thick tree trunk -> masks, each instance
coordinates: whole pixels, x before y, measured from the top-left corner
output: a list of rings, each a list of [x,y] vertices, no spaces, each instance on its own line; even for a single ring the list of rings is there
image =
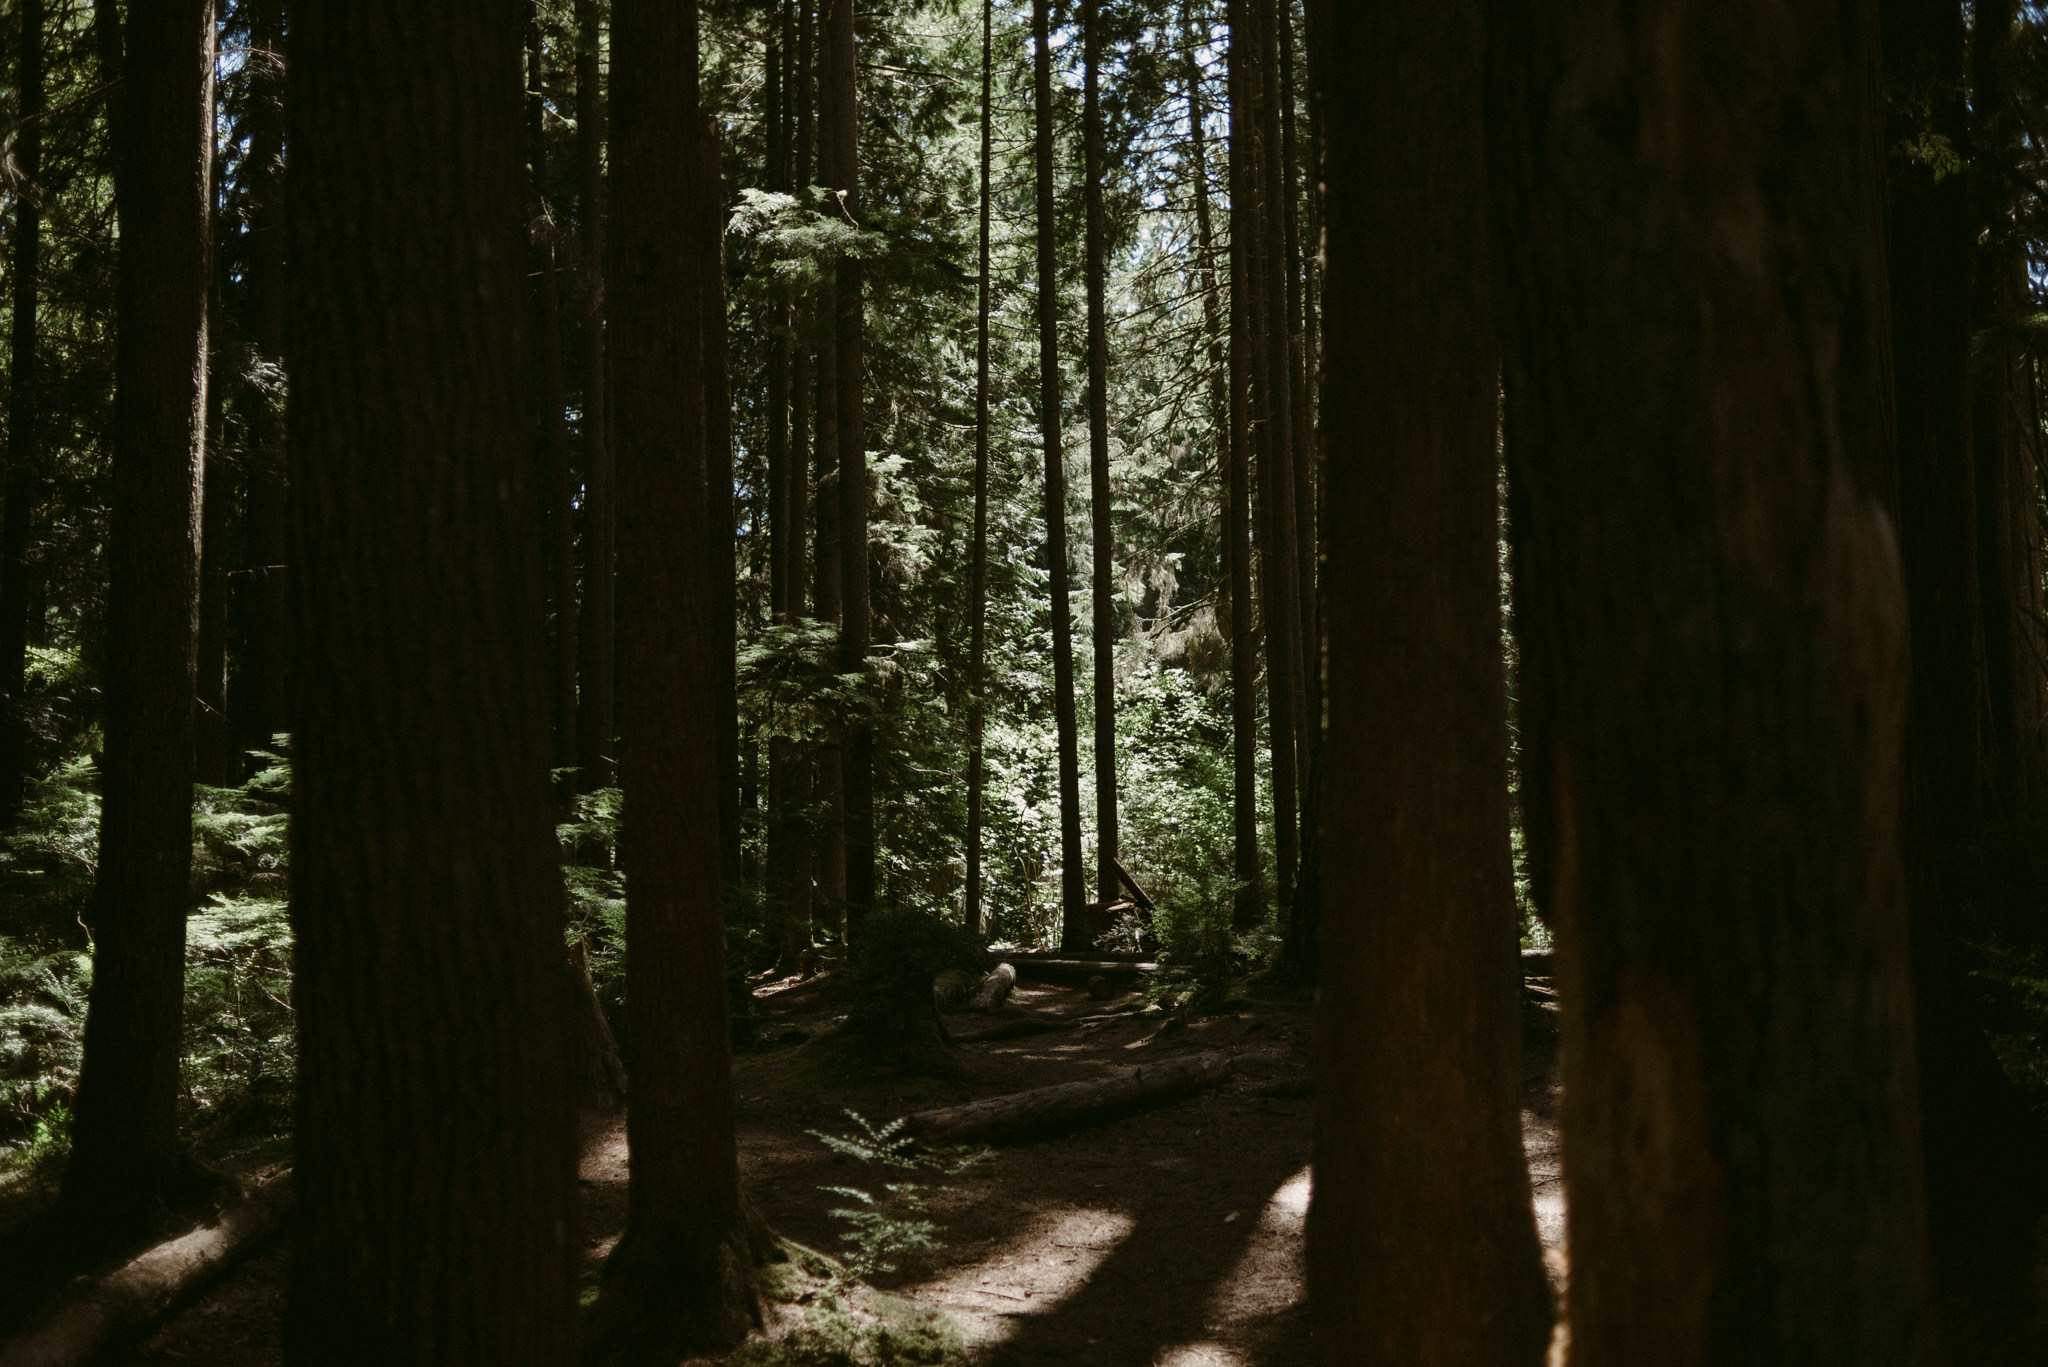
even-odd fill
[[[124,83],[114,108],[115,196],[121,231],[116,303],[117,343],[104,690],[103,810],[93,915],[94,967],[71,1155],[61,1199],[87,1229],[130,1234],[193,1194],[196,1171],[180,1145],[177,1122],[185,927],[191,854],[192,730],[199,507],[206,407],[207,305],[212,253],[210,206],[214,29],[210,0],[181,0],[134,10],[127,27]]]
[[[601,65],[602,14],[598,0],[577,0],[576,9],[578,56],[576,85],[578,117],[579,231],[583,301],[583,379],[580,422],[584,476],[583,531],[583,595],[579,616],[578,651],[579,702],[576,750],[580,766],[578,787],[586,793],[616,782],[615,715],[615,532],[617,516],[606,369],[606,293],[604,217],[604,118]]]
[[[1084,46],[1084,268],[1086,300],[1091,543],[1091,582],[1097,868],[1096,899],[1103,907],[1117,901],[1118,814],[1113,589],[1114,567],[1108,419],[1108,352],[1105,277],[1106,231],[1102,184],[1106,169],[1099,72],[1102,59],[1099,0],[1083,0],[1081,18]]]
[[[1924,1362],[1924,1277],[1903,876],[1897,838],[1907,666],[1906,601],[1885,500],[1883,247],[1879,233],[1873,5],[1827,0],[1644,13],[1498,2],[1490,6],[1490,157],[1501,280],[1527,816],[1537,894],[1555,934],[1564,1021],[1564,1164],[1572,1231],[1567,1313],[1575,1365]]]
[[[530,14],[528,30],[528,142],[532,195],[532,260],[534,275],[535,395],[539,409],[536,433],[544,501],[550,607],[553,619],[550,666],[553,737],[552,766],[559,771],[576,767],[577,638],[578,634],[574,518],[575,481],[571,463],[561,339],[561,307],[556,246],[557,233],[550,193],[544,117],[542,51],[537,8]]]
[[[1488,275],[1482,112],[1484,41],[1481,0],[1424,7],[1378,0],[1339,7],[1328,40],[1347,79],[1331,92],[1327,260],[1330,271],[1328,515],[1332,527],[1328,787],[1323,797],[1331,885],[1316,1028],[1315,1192],[1308,1225],[1311,1303],[1322,1362],[1491,1367],[1542,1363],[1552,1319],[1520,1135],[1520,972],[1507,795],[1507,719],[1498,580],[1497,358]]]
[[[285,1326],[286,1363],[563,1363],[574,1355],[574,1142],[565,1051],[561,886],[551,814],[541,526],[528,416],[520,11],[511,5],[464,0],[424,8],[397,0],[304,0],[292,8],[291,145],[294,268],[290,434],[297,674],[292,881],[300,1058],[296,1135],[299,1212]]]
[[[703,359],[707,580],[715,644],[711,658],[716,717],[718,796],[721,870],[728,887],[742,879],[742,764],[736,669],[738,621],[735,583],[737,534],[724,244],[725,198],[717,129],[707,121],[698,133],[701,192],[697,197],[700,220],[697,230]]]
[[[0,690],[4,690],[4,712],[0,712],[0,822],[13,823],[23,804],[27,763],[24,683],[28,629],[28,547],[36,485],[38,406],[37,336],[40,281],[42,112],[44,108],[44,0],[23,0],[20,5],[16,135],[12,150],[19,176],[12,236],[12,322],[10,352],[7,468],[0,522]]]
[[[858,257],[846,256],[838,264],[835,297],[839,534],[841,567],[840,671],[864,673],[871,643],[868,526],[870,496],[864,425],[863,269]],[[825,98],[830,107],[828,185],[841,195],[838,210],[856,225],[860,220],[857,84],[854,0],[829,0],[822,66]],[[865,725],[852,728],[843,741],[840,778],[844,818],[845,899],[850,919],[874,908],[876,889],[876,845],[873,782],[874,732]]]
[[[990,460],[990,379],[993,27],[993,0],[983,0],[978,209],[978,264],[974,499],[969,596],[968,750],[965,915],[968,928],[978,939],[986,936],[983,883],[984,835],[983,803],[986,783],[984,742],[987,695],[986,646],[989,464]]]
[[[721,886],[717,678],[720,638],[706,538],[716,536],[707,494],[706,331],[713,291],[707,287],[704,198],[714,191],[703,175],[695,6],[648,0],[613,0],[612,252],[608,267],[620,504],[619,582],[625,868],[627,883],[628,1138],[633,1156],[626,1231],[607,1260],[590,1326],[594,1356],[605,1363],[667,1362],[736,1343],[759,1318],[746,1209],[739,1187],[729,1055]]]
[[[1061,948],[1085,948],[1084,906],[1086,901],[1078,781],[1078,744],[1067,531],[1067,504],[1058,331],[1059,318],[1054,113],[1052,95],[1049,0],[1033,0],[1037,271],[1040,390],[1039,415],[1044,461],[1045,564],[1047,570],[1053,656],[1053,701],[1056,725],[1061,861]]]
[[[271,749],[275,736],[291,729],[287,684],[290,637],[287,554],[284,404],[274,382],[282,373],[286,327],[284,128],[285,53],[281,0],[252,0],[250,7],[250,141],[247,169],[252,188],[245,245],[249,338],[255,358],[270,377],[252,384],[242,399],[247,422],[243,499],[244,554],[239,601],[241,624],[235,743],[240,751]]]

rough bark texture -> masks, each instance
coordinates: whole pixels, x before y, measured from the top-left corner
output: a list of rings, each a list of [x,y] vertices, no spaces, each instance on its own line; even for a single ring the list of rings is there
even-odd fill
[[[1508,809],[1507,719],[1497,562],[1497,369],[1488,270],[1481,100],[1484,57],[1481,0],[1422,6],[1375,0],[1340,7],[1329,32],[1332,59],[1349,77],[1330,92],[1328,418],[1331,703],[1325,812],[1330,883],[1316,1030],[1315,1192],[1308,1221],[1310,1297],[1323,1362],[1492,1367],[1541,1363],[1552,1322],[1520,1136],[1520,972]]]
[[[726,294],[725,243],[725,196],[716,125],[706,121],[699,132],[698,242],[703,360],[707,581],[714,639],[711,659],[716,719],[721,870],[729,887],[742,879],[742,765],[736,665],[739,602],[735,590],[737,515],[734,487],[733,433]]]
[[[990,449],[990,369],[992,158],[993,0],[983,0],[978,215],[978,264],[974,500],[969,597],[970,616],[965,911],[968,928],[978,939],[985,934],[983,895],[983,801],[986,781],[984,743],[987,680],[986,644],[988,529],[988,488]]]
[[[909,1115],[904,1131],[927,1145],[947,1145],[1022,1140],[1109,1120],[1135,1111],[1185,1098],[1227,1080],[1232,1060],[1223,1053],[1202,1053],[1126,1069],[1101,1078],[1049,1086]]]
[[[619,607],[622,719],[623,860],[627,881],[628,1138],[632,1156],[627,1228],[606,1263],[589,1328],[595,1357],[609,1363],[664,1363],[736,1342],[758,1318],[734,1133],[724,966],[716,685],[719,638],[706,539],[712,532],[706,485],[705,215],[695,7],[652,0],[614,0],[611,253],[608,266],[620,516]]]
[[[37,335],[41,233],[40,196],[42,121],[44,102],[44,0],[22,0],[17,69],[17,130],[12,151],[20,179],[11,238],[12,306],[6,483],[0,521],[0,689],[5,689],[5,711],[0,716],[0,820],[11,822],[20,811],[24,793],[27,728],[23,713],[29,591],[27,554],[36,479],[37,421]]]
[[[290,436],[296,663],[292,892],[299,1055],[296,1143],[299,1213],[285,1327],[286,1363],[561,1364],[574,1354],[574,1140],[564,1053],[560,876],[551,817],[540,519],[528,424],[521,37],[518,7],[476,0],[421,7],[396,0],[308,0],[293,7],[289,187],[293,205]]]
[[[192,1172],[177,1133],[185,920],[191,859],[192,727],[199,506],[206,400],[214,29],[210,0],[181,0],[137,9],[127,27],[124,84],[114,109],[116,208],[121,228],[116,307],[118,330],[104,688],[103,809],[94,906],[94,966],[71,1156],[61,1198],[84,1225],[128,1233],[189,1194]]]
[[[603,206],[605,117],[601,70],[602,15],[598,0],[579,0],[576,6],[578,57],[576,84],[578,117],[579,247],[583,296],[583,377],[580,423],[584,471],[583,594],[579,616],[579,699],[577,749],[582,792],[609,786],[616,781],[615,722],[616,639],[614,574],[617,518],[606,367],[605,235]]]
[[[1096,901],[1104,907],[1118,900],[1116,862],[1118,851],[1118,815],[1113,588],[1113,510],[1109,467],[1108,352],[1105,283],[1106,230],[1103,197],[1105,162],[1103,118],[1100,93],[1101,19],[1097,0],[1083,0],[1081,19],[1084,43],[1084,267],[1087,319],[1086,343],[1090,487],[1093,712],[1097,857]]]
[[[1563,0],[1531,5],[1491,4],[1490,169],[1496,195],[1527,810],[1537,892],[1557,939],[1556,980],[1564,1003],[1564,1172],[1571,1214],[1570,1359],[1573,1364],[1901,1364],[1923,1360],[1922,1225],[1902,872],[1897,841],[1907,644],[1904,590],[1883,494],[1885,318],[1877,203],[1873,7],[1822,0],[1597,13]]]
[[[1067,530],[1067,502],[1058,331],[1057,228],[1049,0],[1033,0],[1037,299],[1040,385],[1039,418],[1044,460],[1045,561],[1050,602],[1061,841],[1061,947],[1084,948],[1085,881],[1079,803],[1078,746]]]

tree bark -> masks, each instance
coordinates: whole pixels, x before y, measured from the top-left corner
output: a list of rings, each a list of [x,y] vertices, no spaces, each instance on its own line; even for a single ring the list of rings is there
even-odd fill
[[[993,28],[993,0],[982,0],[981,82],[978,213],[975,459],[973,481],[974,502],[969,593],[969,675],[965,916],[968,929],[979,940],[987,934],[983,892],[985,761],[985,721],[987,702],[986,636],[988,531],[988,491],[990,452],[990,381]]]
[[[19,17],[17,120],[13,154],[19,174],[12,239],[12,319],[10,359],[7,472],[0,521],[0,689],[5,689],[5,712],[0,717],[0,822],[11,825],[21,811],[25,789],[28,729],[24,688],[28,629],[28,550],[36,485],[38,406],[37,336],[40,281],[42,112],[44,108],[44,0],[22,0]]]
[[[598,0],[577,0],[577,139],[580,207],[579,238],[583,295],[583,379],[580,422],[584,471],[583,596],[579,617],[579,700],[577,749],[580,791],[589,792],[616,783],[615,681],[617,674],[615,627],[615,531],[617,518],[613,459],[609,438],[609,392],[606,384],[604,186],[604,114],[600,52],[602,19]]]
[[[259,377],[243,396],[248,428],[244,476],[244,558],[239,606],[242,624],[235,744],[240,751],[272,749],[276,735],[291,730],[287,677],[291,650],[287,556],[284,397],[281,393],[286,323],[284,146],[286,63],[282,4],[277,0],[251,0],[248,67],[251,73],[248,168],[251,192],[245,248],[248,289],[248,331]],[[244,759],[241,767],[251,772],[262,765]]]
[[[286,1363],[562,1363],[574,1356],[574,1138],[566,1057],[560,876],[552,820],[540,501],[528,428],[521,22],[517,6],[464,0],[424,8],[395,0],[304,0],[293,7],[289,187],[293,206],[290,436],[298,731],[294,743],[292,903],[300,1064],[296,1130],[299,1212],[284,1334]]]
[[[196,783],[219,787],[227,783],[227,703],[228,585],[227,554],[229,465],[225,448],[226,363],[216,329],[210,325],[200,499],[201,509],[193,707],[193,776]],[[234,248],[219,208],[222,202],[222,161],[216,148],[210,160],[209,222],[214,254],[209,264],[206,314],[210,324],[221,316],[222,268]],[[208,119],[218,118],[217,104]]]
[[[1117,900],[1118,815],[1113,590],[1114,567],[1108,419],[1108,358],[1103,180],[1106,170],[1099,74],[1101,62],[1101,19],[1098,0],[1083,0],[1081,18],[1084,47],[1084,208],[1091,533],[1091,581],[1097,853],[1097,902],[1105,907]]]
[[[1492,1367],[1543,1362],[1552,1317],[1520,1136],[1521,988],[1508,807],[1507,718],[1498,575],[1497,358],[1488,275],[1482,112],[1484,31],[1481,0],[1418,7],[1380,0],[1334,7],[1330,55],[1348,77],[1330,92],[1327,462],[1332,526],[1328,775],[1323,801],[1331,887],[1316,1024],[1315,1190],[1308,1221],[1310,1300],[1322,1362]]]
[[[207,302],[213,249],[210,207],[214,30],[211,0],[179,0],[136,9],[127,24],[124,81],[114,109],[115,199],[121,230],[116,302],[117,343],[104,690],[103,799],[98,877],[93,906],[94,964],[71,1155],[61,1199],[86,1229],[129,1235],[196,1193],[197,1170],[181,1146],[177,1124],[185,927],[190,867],[199,506],[206,412]]]
[[[1039,413],[1044,462],[1045,559],[1050,603],[1061,842],[1061,948],[1085,948],[1084,906],[1086,901],[1078,785],[1078,745],[1067,532],[1067,502],[1058,339],[1057,229],[1049,0],[1033,0],[1037,271],[1040,378]]]
[[[706,539],[715,535],[707,491],[706,232],[696,8],[653,0],[614,0],[612,250],[608,265],[621,508],[619,557],[625,873],[627,881],[628,1140],[633,1155],[626,1231],[606,1262],[590,1325],[595,1360],[620,1363],[665,1362],[730,1346],[759,1321],[746,1210],[739,1187],[729,1055],[720,840],[717,678],[720,639]]]
[[[736,668],[738,623],[735,585],[737,533],[724,243],[725,195],[716,126],[706,120],[697,135],[703,192],[698,196],[702,346],[708,577],[714,644],[711,660],[716,717],[718,795],[721,871],[728,887],[742,879],[742,763]]]
[[[1886,508],[1884,264],[1878,212],[1874,5],[1823,0],[1657,12],[1492,3],[1489,156],[1501,281],[1525,798],[1536,892],[1555,936],[1563,1023],[1563,1118],[1572,1257],[1567,1302],[1573,1364],[1899,1363],[1926,1361],[1921,1209],[1903,878],[1897,840],[1907,662],[1906,599]]]
[[[535,393],[539,408],[537,433],[544,499],[548,576],[553,623],[550,664],[553,737],[552,766],[559,771],[576,767],[577,640],[578,636],[574,520],[575,479],[571,464],[561,340],[561,307],[556,246],[557,232],[550,192],[546,139],[542,46],[537,7],[530,11],[528,28],[527,129],[532,200],[530,257],[534,266]]]

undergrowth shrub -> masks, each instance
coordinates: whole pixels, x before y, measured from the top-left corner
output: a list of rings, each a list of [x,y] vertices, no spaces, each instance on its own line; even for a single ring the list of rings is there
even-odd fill
[[[853,938],[845,972],[852,994],[848,1025],[853,1033],[894,1037],[919,1033],[916,1026],[928,1017],[934,1029],[938,1023],[931,988],[937,974],[949,968],[979,968],[980,948],[965,927],[920,910],[899,908],[875,911],[862,920]]]

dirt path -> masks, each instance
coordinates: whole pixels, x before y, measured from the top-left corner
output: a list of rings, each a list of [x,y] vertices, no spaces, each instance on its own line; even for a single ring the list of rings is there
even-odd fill
[[[1197,1050],[1224,1049],[1243,1061],[1226,1086],[1172,1106],[1054,1140],[1004,1149],[958,1178],[929,1207],[945,1245],[875,1280],[877,1287],[952,1316],[987,1367],[1289,1367],[1309,1360],[1301,1240],[1309,1193],[1310,1101],[1257,1095],[1265,1083],[1306,1073],[1309,1008],[1301,1001],[1263,1000],[1206,1018],[1140,1017],[1010,1041],[961,1046],[959,1076],[942,1079],[835,1077],[796,1042],[740,1055],[736,1067],[742,1172],[770,1224],[795,1241],[832,1253],[840,1248],[840,1226],[828,1212],[845,1201],[818,1190],[828,1184],[877,1190],[894,1176],[834,1155],[808,1131],[847,1132],[846,1108],[878,1121],[935,1105],[1078,1078]],[[233,1367],[276,1364],[285,1253],[268,1251],[118,1362],[203,1361]],[[622,1127],[606,1120],[589,1126],[582,1172],[586,1266],[593,1273],[623,1226],[627,1177]],[[1562,1204],[1557,1185],[1553,1060],[1540,1043],[1530,1051],[1525,1129],[1552,1275],[1561,1276]],[[823,1033],[841,1009],[829,981],[769,986],[756,995],[764,1039]],[[1081,990],[1024,985],[1018,997],[1034,1010],[1079,1016],[1105,1008]]]

